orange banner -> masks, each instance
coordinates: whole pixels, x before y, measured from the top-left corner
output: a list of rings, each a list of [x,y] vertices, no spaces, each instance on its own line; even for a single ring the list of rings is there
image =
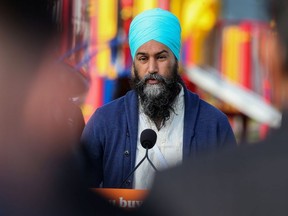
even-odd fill
[[[147,195],[149,190],[124,189],[96,188],[92,188],[92,190],[108,199],[108,200],[111,204],[122,208],[129,209],[140,207],[143,201]]]

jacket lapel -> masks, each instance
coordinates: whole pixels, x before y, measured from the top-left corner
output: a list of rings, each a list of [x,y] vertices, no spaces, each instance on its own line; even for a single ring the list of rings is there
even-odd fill
[[[200,101],[199,97],[195,94],[191,92],[185,87],[183,87],[184,89],[184,101],[185,105],[184,120],[184,125],[183,144],[183,160],[187,159],[190,154],[191,150],[191,146],[192,140],[194,136],[194,130],[196,126],[197,117],[199,109],[199,105]]]
[[[137,138],[138,134],[138,117],[139,119],[138,112],[138,98],[137,93],[133,90],[127,93],[125,97],[125,105],[127,125],[128,128],[127,133],[128,139],[129,139],[131,155],[131,167],[133,167],[135,166],[136,156]]]

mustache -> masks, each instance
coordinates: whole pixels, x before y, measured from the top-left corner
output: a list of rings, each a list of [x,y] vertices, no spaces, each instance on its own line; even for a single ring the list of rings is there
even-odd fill
[[[145,75],[143,79],[144,81],[145,82],[150,79],[153,79],[161,82],[165,82],[166,84],[166,79],[160,75],[156,73],[152,73],[154,74],[149,74]]]
[[[149,74],[145,75],[143,79],[140,79],[138,76],[138,81],[136,85],[137,87],[146,85],[146,81],[150,79],[153,79],[161,82],[165,84],[167,84],[167,79],[166,79],[160,75],[156,73],[152,74]]]

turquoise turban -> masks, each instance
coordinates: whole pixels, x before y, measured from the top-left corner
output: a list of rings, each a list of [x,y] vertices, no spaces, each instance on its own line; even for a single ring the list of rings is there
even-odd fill
[[[133,20],[130,25],[129,34],[129,44],[132,57],[134,59],[136,53],[139,47],[150,40],[154,40],[163,44],[167,46],[174,54],[178,60],[180,59],[181,39],[181,29],[180,24],[178,18],[169,11],[158,8],[147,10],[137,15]]]

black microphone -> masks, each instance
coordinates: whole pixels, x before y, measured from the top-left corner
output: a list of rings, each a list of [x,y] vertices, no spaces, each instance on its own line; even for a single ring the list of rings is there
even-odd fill
[[[122,186],[126,181],[136,170],[142,163],[145,159],[146,158],[155,171],[158,171],[154,165],[151,161],[148,155],[148,150],[152,148],[155,144],[157,139],[157,135],[155,131],[151,129],[146,129],[142,131],[140,137],[140,142],[142,146],[142,147],[146,149],[146,153],[144,157],[135,167],[123,181],[119,187],[120,189]]]
[[[151,149],[155,144],[157,139],[157,135],[155,131],[151,129],[147,129],[143,130],[140,136],[140,142],[142,146],[142,147],[146,149],[146,148]]]
[[[146,153],[144,159],[147,158],[147,159],[150,164],[154,169],[156,171],[157,171],[156,167],[154,165],[151,161],[148,155],[148,149],[152,149],[155,144],[157,139],[157,135],[155,131],[151,129],[146,129],[141,133],[140,138],[140,142],[142,146],[142,147],[146,149]]]

